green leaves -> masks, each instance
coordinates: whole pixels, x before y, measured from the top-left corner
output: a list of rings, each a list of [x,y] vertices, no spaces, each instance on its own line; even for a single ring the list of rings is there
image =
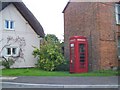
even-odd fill
[[[41,44],[40,49],[36,48],[35,49],[33,52],[33,55],[36,57],[38,57],[38,61],[37,66],[38,67],[41,69],[48,71],[52,71],[56,69],[59,65],[64,63],[65,61],[64,56],[62,54],[60,42],[59,43],[58,39],[53,36],[55,38],[50,38],[50,40],[47,36],[47,39],[45,36],[44,42]]]
[[[10,66],[14,64],[15,62],[13,59],[9,58],[7,60],[5,57],[3,61],[2,59],[2,67],[3,65],[6,69],[10,69]]]
[[[44,39],[47,41],[49,41],[53,43],[58,43],[59,41],[57,37],[53,34],[47,34]]]

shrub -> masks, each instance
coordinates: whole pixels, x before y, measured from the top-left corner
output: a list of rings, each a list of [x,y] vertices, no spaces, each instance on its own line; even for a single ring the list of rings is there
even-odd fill
[[[33,52],[33,55],[38,58],[37,67],[44,70],[49,71],[57,70],[55,69],[60,65],[65,63],[65,60],[61,50],[60,43],[59,41],[53,42],[55,41],[50,41],[54,39],[49,39],[45,40],[46,39],[45,37],[44,42],[41,44],[40,49],[36,48],[35,49]]]
[[[3,58],[5,59],[1,61],[2,65],[3,66],[7,69],[10,69],[10,66],[14,64],[16,62],[11,58],[7,58],[9,59]]]
[[[69,71],[69,61],[67,60],[65,60],[65,62],[61,64],[56,67],[55,71]]]

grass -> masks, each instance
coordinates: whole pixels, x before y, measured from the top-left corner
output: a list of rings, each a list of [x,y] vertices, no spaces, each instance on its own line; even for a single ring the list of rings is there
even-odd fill
[[[68,73],[70,72],[60,71],[52,71],[54,72],[40,70],[36,68],[30,68],[28,69],[3,69],[1,73],[2,76],[78,76],[76,77],[83,76],[115,76],[119,73],[116,71],[109,70],[103,71],[90,72],[86,73],[72,74]]]

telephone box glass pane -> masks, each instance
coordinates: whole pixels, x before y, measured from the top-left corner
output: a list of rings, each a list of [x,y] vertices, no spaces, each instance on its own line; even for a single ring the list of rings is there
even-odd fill
[[[74,44],[71,44],[71,61],[70,62],[73,69],[74,67],[74,58],[75,60],[74,55],[75,55],[74,52]]]
[[[85,44],[79,44],[79,53],[80,59],[79,57],[80,63],[80,68],[84,68],[85,64]]]
[[[85,45],[83,44],[81,44],[79,45],[80,49],[80,53],[84,53],[85,51]]]

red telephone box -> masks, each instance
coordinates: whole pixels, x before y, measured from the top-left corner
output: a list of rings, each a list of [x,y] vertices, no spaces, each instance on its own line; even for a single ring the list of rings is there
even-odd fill
[[[82,36],[74,36],[70,38],[70,73],[79,73],[88,72],[88,43],[86,37]]]

